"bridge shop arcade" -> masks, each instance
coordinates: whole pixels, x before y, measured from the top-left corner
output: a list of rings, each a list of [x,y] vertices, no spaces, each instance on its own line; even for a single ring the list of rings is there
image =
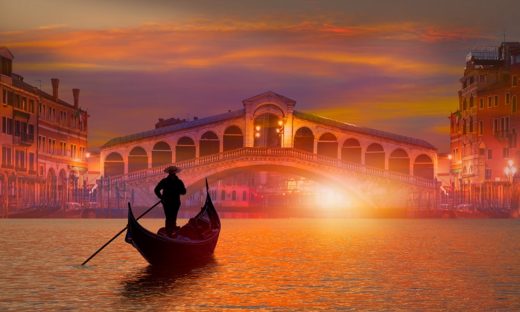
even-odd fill
[[[289,174],[302,175],[312,180],[335,186],[357,197],[358,202],[373,207],[401,207],[409,210],[432,209],[438,206],[438,183],[435,178],[437,165],[437,149],[426,141],[341,122],[294,110],[296,101],[270,91],[244,100],[242,109],[199,119],[183,120],[175,118],[159,119],[155,129],[112,139],[102,146],[100,153],[100,168],[103,184],[98,183],[100,207],[125,207],[116,203],[131,199],[136,206],[147,206],[155,201],[152,190],[158,180],[165,174],[161,170],[172,163],[183,168],[180,175],[187,185],[189,193],[195,194],[205,177],[217,182],[247,170],[285,172]],[[249,206],[245,204],[243,208],[246,212]],[[247,194],[241,188],[240,194]],[[212,189],[218,193],[222,190]]]

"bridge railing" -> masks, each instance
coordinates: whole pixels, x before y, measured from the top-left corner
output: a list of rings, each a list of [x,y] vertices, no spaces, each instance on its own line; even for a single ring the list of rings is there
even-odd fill
[[[365,175],[389,179],[403,183],[411,184],[424,187],[437,187],[437,183],[435,180],[414,176],[373,167],[368,167],[359,163],[347,162],[340,159],[329,157],[291,148],[274,148],[246,147],[233,150],[177,162],[175,165],[183,169],[187,169],[223,161],[235,160],[246,157],[256,156],[263,157],[270,156],[280,158],[284,157],[295,158],[312,163],[350,171]],[[122,176],[116,176],[111,178],[111,183],[116,183],[120,181],[135,181],[163,175],[164,166],[132,172]]]

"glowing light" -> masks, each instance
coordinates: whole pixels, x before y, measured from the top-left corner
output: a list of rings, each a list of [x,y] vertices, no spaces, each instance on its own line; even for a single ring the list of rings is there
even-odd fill
[[[276,131],[276,133],[280,133],[280,129],[277,128]]]
[[[281,120],[279,120],[278,123],[279,126],[282,126],[283,125],[283,121]]]
[[[91,155],[88,151],[85,155],[86,158],[89,158]]]
[[[255,135],[256,138],[259,138],[260,137],[260,133],[258,132],[256,132]]]
[[[261,127],[260,125],[257,125],[255,128],[256,131],[260,131]]]
[[[316,204],[323,209],[328,210],[338,210],[344,208],[348,208],[351,204],[350,199],[347,198],[344,193],[336,189],[331,188],[327,187],[319,187],[316,196]]]
[[[514,160],[510,159],[508,161],[508,166],[511,167],[512,167],[514,162],[512,161]]]
[[[450,160],[452,160],[452,156],[450,153],[448,156],[449,161]]]

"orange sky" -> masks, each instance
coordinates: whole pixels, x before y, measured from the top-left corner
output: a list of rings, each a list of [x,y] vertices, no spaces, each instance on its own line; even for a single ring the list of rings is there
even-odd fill
[[[520,9],[518,1],[498,1],[491,10],[485,5],[468,1],[453,3],[443,0],[435,2],[398,0],[392,4],[369,1],[358,3],[350,1],[221,1],[217,7],[213,1],[150,1],[146,2],[124,1],[79,3],[71,1],[0,3],[2,11],[12,13],[0,21],[0,45],[7,46],[15,56],[14,70],[29,82],[50,92],[50,77],[60,78],[61,98],[71,100],[71,88],[81,88],[80,105],[90,112],[90,147],[95,149],[112,137],[150,129],[158,118],[206,116],[240,108],[242,99],[270,90],[297,100],[296,109],[368,127],[426,139],[443,151],[448,151],[448,115],[457,105],[458,79],[463,72],[465,54],[473,47],[499,44],[506,29],[508,40],[520,40],[520,21],[510,12]]]

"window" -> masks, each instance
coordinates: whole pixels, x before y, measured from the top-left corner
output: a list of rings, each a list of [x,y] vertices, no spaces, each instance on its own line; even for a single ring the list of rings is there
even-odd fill
[[[235,201],[236,201],[236,192],[234,189],[232,192],[232,200]]]
[[[480,98],[479,102],[480,104],[479,105],[480,109],[483,109],[484,107],[484,99],[482,98]]]
[[[243,191],[242,196],[242,201],[246,201],[247,199],[247,192],[245,191]]]
[[[486,180],[490,180],[492,176],[492,170],[490,168],[486,168],[485,171],[485,178]]]
[[[478,129],[478,133],[479,135],[483,135],[483,121],[479,121],[478,126],[479,124]]]
[[[473,131],[473,119],[474,118],[470,117],[469,122],[469,132],[472,133]]]
[[[2,101],[4,105],[7,104],[8,104],[8,95],[7,90],[3,89],[3,94]]]
[[[517,98],[515,94],[512,98],[512,113],[515,113],[517,110]]]
[[[12,152],[11,148],[7,147],[3,146],[5,147],[2,147],[2,167],[11,167],[12,165]]]
[[[474,99],[472,95],[470,98],[470,105],[469,105],[471,109],[474,105]]]
[[[510,104],[510,93],[506,93],[505,98],[505,102],[506,106],[508,104]]]
[[[29,109],[30,113],[35,113],[35,104],[34,100],[31,99],[29,102]]]
[[[29,170],[33,172],[34,172],[35,158],[35,154],[33,153],[29,153]]]
[[[16,136],[20,136],[21,131],[20,122],[21,121],[16,120],[15,123],[15,128],[14,135]]]
[[[492,97],[488,97],[488,108],[492,107]]]
[[[509,156],[509,148],[503,148],[503,158],[508,158]]]
[[[512,86],[517,86],[518,84],[518,78],[517,76],[513,76],[512,82]]]
[[[492,150],[490,149],[488,149],[488,159],[492,159]]]
[[[486,151],[485,148],[479,148],[479,156],[484,156]]]
[[[498,106],[499,101],[499,97],[496,95],[494,99],[495,102],[494,103],[495,106]]]
[[[15,167],[18,169],[26,169],[25,162],[25,152],[23,151],[17,151],[19,150],[15,151]]]
[[[10,135],[11,134],[13,133],[13,120],[11,118],[7,118],[7,126],[6,133]]]
[[[222,190],[221,193],[221,199],[223,202],[226,198],[226,194],[225,190]]]

